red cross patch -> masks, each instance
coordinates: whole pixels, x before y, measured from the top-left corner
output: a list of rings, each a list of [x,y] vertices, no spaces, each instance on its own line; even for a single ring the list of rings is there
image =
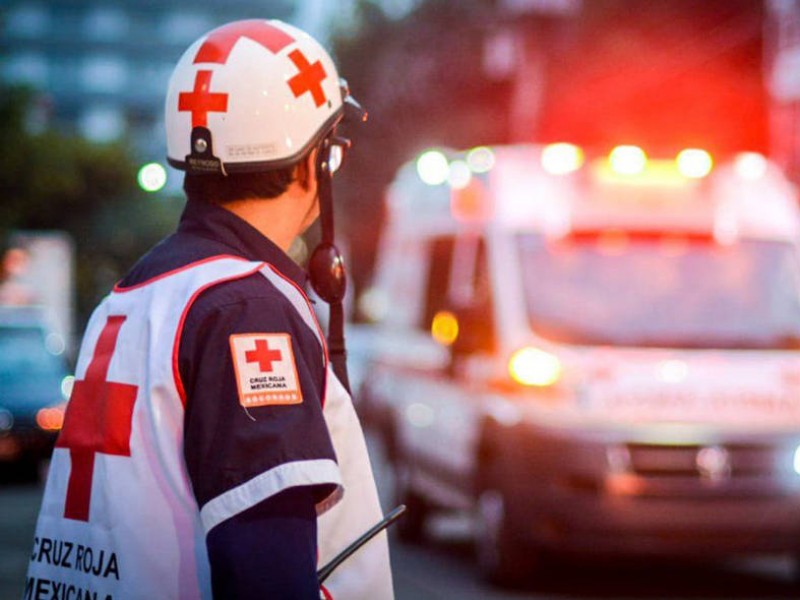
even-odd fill
[[[292,348],[291,337],[283,333],[250,333],[231,335],[229,339],[240,404],[246,408],[270,405],[300,404],[303,400],[297,370]]]

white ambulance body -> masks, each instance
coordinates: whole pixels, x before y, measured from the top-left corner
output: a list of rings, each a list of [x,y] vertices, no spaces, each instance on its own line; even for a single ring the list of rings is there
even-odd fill
[[[676,161],[652,161],[635,147],[620,147],[607,158],[584,162],[580,148],[563,145],[480,148],[466,153],[430,154],[402,168],[387,194],[387,225],[377,261],[375,286],[368,299],[378,318],[378,342],[361,391],[362,407],[384,434],[397,470],[399,494],[411,509],[400,530],[408,539],[420,535],[431,509],[476,509],[478,560],[489,578],[509,581],[526,574],[543,551],[720,557],[738,553],[800,553],[800,220],[794,188],[761,156],[748,153],[715,168],[709,155],[699,150],[683,152]]]

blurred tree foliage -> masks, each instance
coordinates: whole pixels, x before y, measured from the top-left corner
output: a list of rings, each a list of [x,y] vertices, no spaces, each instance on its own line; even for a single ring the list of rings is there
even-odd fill
[[[97,144],[78,137],[30,125],[36,119],[37,95],[29,89],[0,87],[0,187],[2,194],[0,205],[0,235],[4,241],[11,231],[21,229],[46,230],[52,229],[63,230],[71,234],[75,242],[77,258],[77,300],[79,325],[83,323],[98,300],[138,257],[171,228],[178,210],[174,203],[157,201],[140,190],[136,183],[136,164],[124,144]]]
[[[443,146],[458,148],[503,141],[506,136],[508,83],[487,78],[482,68],[482,34],[486,12],[492,3],[482,0],[462,0],[455,2],[428,0],[402,20],[391,20],[373,3],[363,2],[360,7],[360,26],[356,35],[336,38],[334,51],[341,75],[348,80],[353,94],[369,112],[367,124],[352,127],[348,132],[354,141],[346,166],[336,178],[338,211],[350,248],[350,269],[358,287],[367,284],[382,219],[383,191],[400,165],[428,147]]]

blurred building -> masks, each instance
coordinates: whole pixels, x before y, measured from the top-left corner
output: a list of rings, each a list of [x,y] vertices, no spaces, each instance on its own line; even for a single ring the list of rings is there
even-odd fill
[[[0,4],[0,78],[8,83],[26,84],[42,92],[32,113],[33,126],[54,125],[97,141],[129,140],[143,159],[162,160],[165,153],[162,127],[163,100],[171,70],[186,47],[200,35],[217,25],[233,20],[247,18],[276,18],[290,22],[324,39],[333,26],[346,26],[355,9],[355,0],[331,2],[326,0],[196,0],[190,3],[174,0],[4,0]],[[402,14],[416,4],[413,0],[383,0],[387,13]]]
[[[509,106],[509,121],[515,125],[509,128],[509,142],[527,142],[539,128],[545,101],[544,94],[550,83],[549,71],[554,57],[559,51],[559,41],[583,9],[583,0],[500,0],[497,5],[496,17],[499,22],[493,33],[487,37],[484,48],[484,67],[488,75],[495,77],[512,76],[513,83]]]
[[[800,181],[800,0],[766,0],[767,14],[765,29],[765,61],[770,99],[770,153],[782,165],[795,181]]]

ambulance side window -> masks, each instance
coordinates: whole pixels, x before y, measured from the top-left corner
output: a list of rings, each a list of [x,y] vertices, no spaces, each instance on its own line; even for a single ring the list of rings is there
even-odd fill
[[[474,236],[470,238],[460,238],[456,244],[456,263],[462,267],[453,269],[453,279],[450,298],[451,306],[458,318],[460,327],[459,335],[452,348],[455,354],[467,354],[475,352],[491,352],[496,345],[492,293],[485,239]]]
[[[425,287],[425,304],[421,322],[417,325],[424,331],[429,332],[435,313],[448,308],[448,296],[454,246],[454,240],[451,236],[432,239],[428,248],[428,269]]]

